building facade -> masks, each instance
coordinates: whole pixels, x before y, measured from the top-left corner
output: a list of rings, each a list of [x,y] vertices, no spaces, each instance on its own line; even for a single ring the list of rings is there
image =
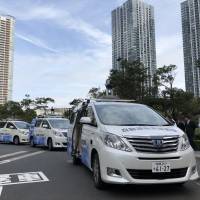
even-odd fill
[[[134,61],[138,60],[143,63],[148,75],[152,76],[155,72],[156,68],[156,57],[155,34],[155,29],[154,10],[153,6],[145,3],[141,0],[128,0],[121,6],[112,11],[112,63],[113,69],[119,69],[120,65],[120,60],[125,59],[129,61]],[[151,87],[152,83],[151,78],[148,85]]]
[[[12,99],[12,91],[13,73],[13,40],[15,19],[13,17],[9,16],[0,16],[0,105],[1,105],[8,101]]]
[[[186,91],[193,93],[195,97],[200,97],[200,0],[187,0],[181,3],[182,23],[183,43],[184,57],[185,77]]]

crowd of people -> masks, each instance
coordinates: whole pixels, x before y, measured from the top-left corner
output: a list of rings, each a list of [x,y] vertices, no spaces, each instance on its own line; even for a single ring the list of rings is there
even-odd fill
[[[180,114],[177,119],[176,122],[177,126],[186,133],[190,142],[190,143],[194,150],[197,150],[197,148],[194,141],[195,131],[196,127],[197,129],[198,127],[195,121],[193,121],[191,116],[188,114],[189,115],[184,115]]]

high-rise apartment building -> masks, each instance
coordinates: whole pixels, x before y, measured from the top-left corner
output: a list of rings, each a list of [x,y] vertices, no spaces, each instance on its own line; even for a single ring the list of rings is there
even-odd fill
[[[1,16],[0,14],[0,105],[1,105],[8,101],[12,99],[12,90],[13,72],[13,32],[15,20],[13,17],[9,16]]]
[[[155,72],[156,68],[156,58],[155,35],[155,27],[154,14],[154,10],[153,6],[143,2],[143,0],[128,0],[121,6],[112,11],[112,57],[113,69],[119,69],[120,64],[119,59],[125,59],[131,61],[138,60],[143,63],[146,70],[148,74],[152,76]],[[152,86],[151,78],[147,86]]]
[[[186,91],[193,93],[195,97],[200,97],[200,0],[187,0],[181,3],[182,22],[183,42],[184,55],[185,77]]]

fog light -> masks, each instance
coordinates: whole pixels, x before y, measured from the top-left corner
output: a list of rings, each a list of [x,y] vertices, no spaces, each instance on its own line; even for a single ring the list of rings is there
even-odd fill
[[[110,168],[108,166],[107,171],[107,175],[109,176],[121,178],[122,177],[120,171],[118,169]]]
[[[59,145],[61,144],[56,142],[56,143],[54,144]]]
[[[192,167],[191,171],[191,175],[195,174],[197,170],[197,169],[196,165]]]

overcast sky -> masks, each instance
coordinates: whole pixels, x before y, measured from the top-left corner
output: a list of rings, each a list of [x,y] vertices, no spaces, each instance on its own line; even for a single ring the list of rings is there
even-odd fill
[[[23,98],[25,94],[30,94],[32,98],[36,97],[47,96],[55,99],[57,107],[66,106],[73,98],[85,97],[91,87],[103,87],[106,79],[112,66],[111,45],[111,11],[122,4],[126,0],[0,0],[0,13],[12,15],[16,18],[15,35],[14,70],[13,96],[14,100],[19,100]],[[177,87],[185,88],[183,58],[180,4],[181,0],[145,0],[145,2],[152,4],[155,9],[157,60],[158,67],[167,64],[174,64],[178,65],[176,84]]]

